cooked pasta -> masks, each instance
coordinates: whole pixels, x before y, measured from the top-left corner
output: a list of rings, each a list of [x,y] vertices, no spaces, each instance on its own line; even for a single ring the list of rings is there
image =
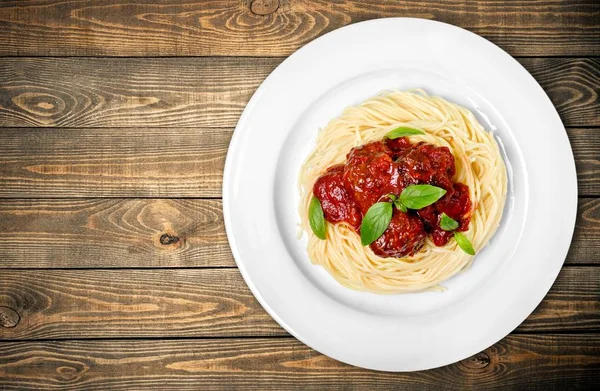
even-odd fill
[[[312,188],[317,178],[331,166],[343,163],[351,149],[366,143],[383,139],[390,130],[400,126],[422,129],[426,135],[408,136],[411,142],[423,141],[438,146],[448,146],[455,159],[456,172],[454,180],[468,186],[472,207],[471,220],[468,231],[464,232],[477,253],[489,242],[500,222],[505,202],[507,187],[506,169],[500,151],[492,133],[485,130],[469,110],[439,97],[429,96],[422,90],[404,92],[390,92],[379,95],[346,110],[320,131],[315,147],[303,164],[299,176],[301,228],[308,234],[308,254],[312,262],[323,267],[340,283],[349,288],[383,294],[409,292],[440,288],[440,284],[469,265],[473,257],[460,250],[453,239],[441,247],[435,246],[429,237],[417,253],[403,258],[379,257],[367,246],[362,246],[360,237],[354,229],[345,223],[327,224],[326,240],[321,240],[312,233],[308,220],[308,209],[312,196]]]

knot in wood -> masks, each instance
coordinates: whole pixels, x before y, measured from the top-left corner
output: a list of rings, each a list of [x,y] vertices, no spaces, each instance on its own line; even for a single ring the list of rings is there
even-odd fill
[[[84,370],[84,368],[78,368],[80,369],[70,366],[61,366],[56,369],[59,377],[64,380],[70,381],[78,378]]]
[[[11,308],[3,306],[0,306],[0,327],[10,328],[15,327],[19,323],[20,319],[20,315],[16,311]]]
[[[477,370],[485,368],[491,363],[490,357],[484,352],[481,352],[477,354],[461,361],[460,363],[469,369],[473,369]]]
[[[250,6],[251,12],[257,15],[264,16],[274,13],[279,7],[279,0],[252,0]]]
[[[66,102],[58,96],[45,93],[24,92],[11,98],[12,102],[20,109],[40,117],[51,117],[57,115],[66,108]]]
[[[161,234],[160,240],[159,238],[161,244],[164,245],[169,245],[178,243],[180,239],[178,238],[180,237],[174,236],[166,233],[162,235]]]

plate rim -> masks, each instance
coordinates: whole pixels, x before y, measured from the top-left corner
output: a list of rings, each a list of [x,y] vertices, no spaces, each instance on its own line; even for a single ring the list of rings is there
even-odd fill
[[[528,77],[532,79],[537,87],[541,90],[547,101],[554,110],[557,118],[564,131],[563,135],[570,153],[570,166],[568,170],[574,174],[575,186],[567,188],[569,192],[573,192],[574,205],[568,205],[571,217],[567,230],[569,234],[569,241],[561,263],[556,272],[549,276],[551,280],[540,299],[534,305],[530,305],[531,309],[526,311],[527,315],[508,331],[498,338],[492,338],[493,342],[484,344],[484,349],[493,345],[509,334],[531,314],[546,296],[561,270],[570,247],[575,227],[578,199],[577,173],[571,145],[563,124],[554,106],[535,78],[517,61],[504,50],[488,40],[463,28],[442,22],[419,18],[395,17],[375,19],[351,24],[335,30],[321,36],[303,46],[288,57],[271,72],[260,85],[254,93],[245,108],[235,128],[229,145],[224,167],[222,195],[224,221],[229,245],[239,270],[245,282],[255,297],[268,314],[289,333],[303,343],[321,353],[342,362],[352,365],[374,370],[391,371],[401,371],[424,370],[452,363],[420,367],[416,369],[383,369],[366,365],[360,365],[346,360],[330,352],[324,352],[325,349],[317,348],[298,333],[271,307],[251,278],[242,258],[232,227],[230,189],[233,176],[233,163],[232,152],[238,144],[241,132],[250,114],[265,91],[267,85],[273,74],[285,64],[296,58],[313,45],[329,37],[368,25],[380,23],[400,23],[409,20],[446,26],[478,38],[497,48],[516,63]],[[472,354],[476,354],[480,349]]]

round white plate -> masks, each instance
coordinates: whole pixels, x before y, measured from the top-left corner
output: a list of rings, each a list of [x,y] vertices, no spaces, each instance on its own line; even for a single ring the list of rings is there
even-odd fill
[[[469,357],[505,337],[533,311],[551,287],[567,254],[575,223],[577,192],[575,165],[566,132],[557,113],[544,91],[521,65],[501,49],[481,37],[451,25],[421,19],[395,18],[358,23],[329,33],[297,51],[272,72],[250,100],[238,124],[227,155],[223,189],[223,207],[229,243],[245,281],[264,308],[285,329],[307,345],[337,360],[366,368],[391,371],[411,371],[438,367]],[[306,237],[297,240],[297,177],[301,163],[313,147],[318,131],[347,106],[356,104],[384,90],[420,88],[469,108],[488,130],[493,130],[502,147],[509,174],[509,193],[501,225],[488,247],[478,254],[472,267],[444,283],[447,291],[397,295],[379,295],[353,291],[339,285],[323,268],[311,264],[305,252]]]

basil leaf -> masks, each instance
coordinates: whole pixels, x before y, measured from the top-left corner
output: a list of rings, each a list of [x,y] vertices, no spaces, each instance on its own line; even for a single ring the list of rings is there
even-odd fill
[[[466,253],[470,255],[475,255],[475,251],[471,243],[468,238],[461,233],[455,231],[454,233],[454,237],[461,249]]]
[[[399,201],[401,200],[395,200],[394,203],[395,207],[405,213],[408,211],[406,207]]]
[[[397,196],[395,194],[391,193],[386,196],[393,202],[395,202],[397,200]]]
[[[326,238],[325,231],[326,233],[326,224],[323,212],[320,201],[316,197],[312,197],[309,207],[309,223],[312,230],[315,235],[320,239],[325,240]]]
[[[453,219],[446,214],[442,213],[440,221],[440,227],[445,231],[452,231],[458,228],[459,225],[457,221]]]
[[[386,137],[390,139],[394,139],[406,136],[413,135],[424,135],[425,133],[421,130],[413,128],[407,127],[397,127],[399,128],[394,129],[387,133]]]
[[[431,205],[442,197],[447,192],[442,188],[430,185],[410,185],[403,190],[399,198],[401,203],[408,208],[413,209],[419,209]]]
[[[393,211],[392,204],[388,202],[378,202],[371,206],[363,218],[360,229],[361,239],[361,243],[365,246],[370,244],[376,240],[385,232],[391,220]]]

